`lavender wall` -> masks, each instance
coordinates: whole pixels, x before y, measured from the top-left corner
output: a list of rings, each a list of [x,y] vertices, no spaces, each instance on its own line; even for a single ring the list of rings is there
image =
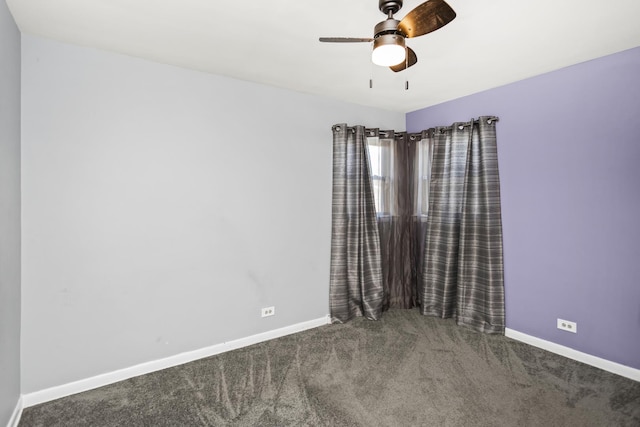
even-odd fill
[[[414,131],[484,115],[499,115],[498,135],[505,255],[505,285],[508,328],[640,370],[640,119],[640,47],[406,114],[407,131]],[[578,334],[560,331],[556,327],[557,317],[578,322]]]

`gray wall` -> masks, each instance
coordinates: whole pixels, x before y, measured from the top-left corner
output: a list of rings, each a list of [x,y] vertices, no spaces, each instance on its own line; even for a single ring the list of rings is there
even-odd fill
[[[27,393],[145,362],[326,316],[328,308],[331,202],[331,125],[338,122],[403,129],[405,115],[367,108],[316,97],[23,35],[23,338],[23,392]],[[275,305],[275,317],[261,319],[260,307]]]
[[[20,202],[20,34],[4,1],[0,1],[0,425],[6,425],[18,401],[20,393]]]

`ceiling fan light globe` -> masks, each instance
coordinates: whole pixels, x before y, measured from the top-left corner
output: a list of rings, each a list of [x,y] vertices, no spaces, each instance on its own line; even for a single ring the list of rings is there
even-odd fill
[[[402,36],[394,35],[382,35],[374,40],[374,49],[372,53],[372,62],[377,65],[382,66],[392,66],[397,65],[405,61],[406,56],[406,52],[404,39]]]

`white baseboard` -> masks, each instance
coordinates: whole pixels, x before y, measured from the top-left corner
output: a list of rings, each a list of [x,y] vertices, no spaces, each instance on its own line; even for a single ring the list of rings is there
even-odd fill
[[[571,348],[538,338],[507,328],[505,330],[505,336],[528,344],[560,355],[598,368],[630,379],[640,382],[640,370],[578,351]]]
[[[23,406],[23,399],[24,398],[20,397],[13,412],[11,417],[8,422],[7,427],[17,427],[19,423],[22,414]]]
[[[22,395],[22,404],[25,408],[74,394],[86,391],[145,374],[180,365],[200,359],[284,336],[325,325],[330,323],[330,317],[326,316],[321,318],[296,324],[278,329],[231,341],[184,353],[118,370],[62,385]]]

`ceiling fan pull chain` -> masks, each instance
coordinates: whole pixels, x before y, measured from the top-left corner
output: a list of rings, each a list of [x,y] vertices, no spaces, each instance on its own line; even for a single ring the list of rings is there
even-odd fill
[[[373,83],[374,71],[374,64],[370,61],[369,60],[370,71],[369,88],[372,89],[373,87]]]
[[[405,47],[405,68],[406,70],[409,66],[408,61],[409,63],[409,51],[407,47]],[[409,84],[408,80],[409,79],[405,80],[405,90],[408,90],[409,88]]]

